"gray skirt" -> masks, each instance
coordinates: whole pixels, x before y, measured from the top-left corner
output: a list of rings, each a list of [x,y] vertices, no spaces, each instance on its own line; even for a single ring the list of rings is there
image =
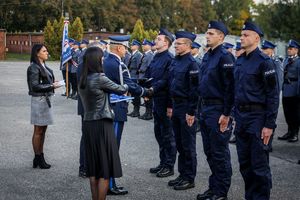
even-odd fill
[[[44,126],[53,124],[53,119],[52,108],[49,108],[48,103],[47,105],[46,97],[44,96],[40,96],[36,97],[32,96],[31,101],[31,124],[40,126]],[[51,103],[51,97],[49,97],[50,101]]]

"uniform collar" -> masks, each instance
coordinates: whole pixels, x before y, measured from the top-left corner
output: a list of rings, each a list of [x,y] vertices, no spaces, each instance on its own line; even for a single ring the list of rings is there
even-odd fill
[[[247,56],[245,51],[242,55],[246,58],[248,59],[252,57],[252,56],[260,51],[258,47],[256,49],[251,52],[250,52]]]
[[[121,57],[114,53],[110,52],[110,54],[114,56],[120,61],[121,61]]]
[[[149,50],[144,53],[147,54],[152,51],[150,50]]]
[[[214,54],[218,51],[222,49],[223,45],[221,44],[219,45],[213,49],[211,47],[208,52],[211,54]]]
[[[155,55],[160,57],[161,56],[162,56],[167,53],[168,53],[168,49],[164,50],[166,51],[158,52],[157,51]]]
[[[189,52],[181,56],[179,55],[176,56],[177,59],[184,59],[191,56],[191,52]]]

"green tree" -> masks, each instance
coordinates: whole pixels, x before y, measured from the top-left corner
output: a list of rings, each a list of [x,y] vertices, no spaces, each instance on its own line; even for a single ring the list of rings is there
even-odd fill
[[[76,17],[76,18],[72,24],[72,26],[68,29],[70,29],[69,33],[69,37],[70,37],[78,41],[81,41],[83,37],[83,25],[80,18],[78,17]]]
[[[156,29],[160,28],[160,23],[161,17],[160,15],[162,7],[161,4],[161,0],[139,0],[135,2],[138,8],[138,14],[141,18],[141,19],[144,23],[145,30],[146,29],[151,29],[149,28]]]
[[[149,39],[151,40],[155,40],[158,34],[159,33],[155,30],[150,29],[148,32],[149,34]]]
[[[132,33],[131,36],[131,40],[134,39],[138,40],[138,41],[142,42],[145,37],[146,39],[146,36],[143,23],[141,19],[139,19],[137,20]]]
[[[49,19],[47,22],[46,28],[45,26],[44,31],[44,42],[48,49],[50,55],[53,56],[51,55],[55,54],[55,46],[54,29]]]

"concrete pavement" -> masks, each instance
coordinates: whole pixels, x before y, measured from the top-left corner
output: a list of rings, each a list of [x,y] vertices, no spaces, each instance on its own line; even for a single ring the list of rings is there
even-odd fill
[[[0,62],[0,164],[0,200],[74,200],[82,200],[91,199],[88,179],[83,179],[78,177],[79,148],[81,121],[77,113],[77,102],[61,96],[63,88],[56,90],[56,94],[53,98],[53,104],[55,124],[48,127],[44,151],[46,159],[52,166],[50,170],[32,169],[33,152],[31,142],[33,127],[30,123],[30,97],[28,93],[26,78],[26,72],[29,62]],[[129,195],[117,197],[110,196],[106,199],[116,200],[120,199],[125,200],[153,200],[166,199],[179,200],[196,199],[196,194],[207,189],[207,182],[210,172],[203,152],[201,136],[197,134],[197,154],[198,162],[196,182],[196,188],[185,191],[175,191],[166,185],[169,180],[175,178],[178,174],[175,167],[175,176],[168,178],[161,179],[149,174],[149,168],[158,165],[158,147],[154,137],[153,128],[153,121],[145,121],[130,117],[124,129],[120,153],[124,175],[117,182],[129,190]],[[275,138],[273,144],[274,151],[270,155],[270,161],[273,177],[272,199],[276,200],[289,199],[299,199],[300,193],[300,165],[295,164],[300,158],[300,142],[292,144],[280,141]],[[235,145],[230,145],[233,170],[232,182],[229,194],[229,199],[238,200],[243,199],[244,191],[244,184],[239,169]],[[287,129],[281,107],[278,118],[278,127],[276,131],[276,136],[284,134]],[[54,70],[57,80],[63,79],[57,62],[48,62],[48,66]]]

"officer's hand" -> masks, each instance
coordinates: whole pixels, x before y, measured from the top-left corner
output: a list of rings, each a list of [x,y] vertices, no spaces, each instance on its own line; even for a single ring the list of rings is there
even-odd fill
[[[186,120],[189,127],[190,125],[190,127],[194,124],[195,118],[195,116],[193,116],[186,114]]]
[[[54,89],[56,89],[62,86],[63,85],[60,85],[58,81],[56,81],[52,84]]]
[[[145,92],[144,97],[152,97],[153,95],[153,89],[149,88],[151,89],[144,88]]]
[[[167,115],[170,119],[172,116],[172,108],[167,108]]]
[[[218,122],[220,125],[220,130],[222,133],[226,131],[228,127],[228,125],[230,118],[229,116],[221,115],[219,119],[219,122]]]
[[[149,101],[149,98],[148,97],[144,97],[144,101]]]
[[[270,138],[273,133],[273,129],[267,128],[265,127],[262,129],[261,138],[262,139],[264,144],[267,145],[268,145]]]

